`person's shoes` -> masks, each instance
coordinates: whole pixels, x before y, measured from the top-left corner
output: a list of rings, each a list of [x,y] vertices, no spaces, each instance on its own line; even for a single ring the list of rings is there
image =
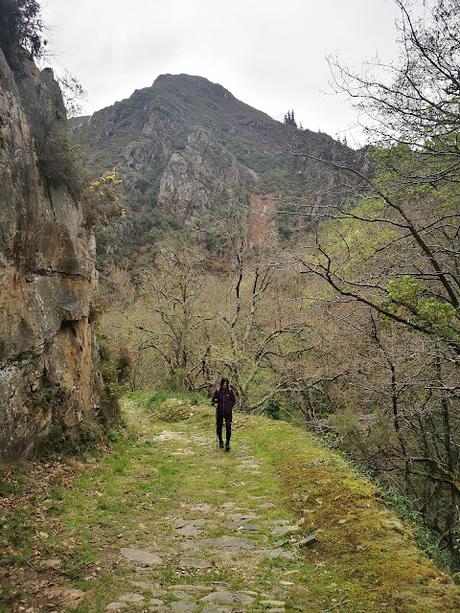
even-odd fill
[[[230,451],[230,446],[231,445],[227,444],[225,446],[225,451],[228,452]]]
[[[219,444],[219,448],[222,449],[224,448],[224,444],[223,441],[220,441]]]

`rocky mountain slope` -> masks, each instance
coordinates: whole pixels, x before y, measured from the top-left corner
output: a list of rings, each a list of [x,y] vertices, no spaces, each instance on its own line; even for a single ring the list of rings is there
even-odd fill
[[[44,179],[43,166],[57,160],[59,146],[42,137],[51,129],[55,135],[65,124],[65,112],[60,91],[50,70],[39,71],[28,53],[18,48],[15,57],[7,59],[0,48],[0,434],[0,459],[12,459],[32,454],[50,434],[74,433],[85,420],[95,418],[101,387],[99,375],[95,368],[96,350],[91,308],[95,279],[95,242],[93,233],[85,226],[81,203],[72,196],[68,186],[61,182]],[[47,158],[42,147],[48,147]]]
[[[170,232],[186,225],[202,233],[202,239],[211,250],[217,248],[213,229],[215,218],[231,221],[243,218],[256,229],[251,241],[259,244],[269,238],[264,229],[273,230],[270,238],[288,239],[300,222],[316,217],[323,206],[337,203],[351,188],[326,166],[304,157],[311,154],[327,159],[345,160],[352,163],[362,164],[360,155],[325,134],[302,130],[282,124],[237,99],[223,87],[200,77],[184,75],[162,75],[156,79],[152,86],[135,92],[129,99],[119,102],[88,117],[73,119],[73,126],[78,139],[88,154],[90,170],[97,172],[117,168],[124,182],[127,217],[117,229],[119,237],[109,236],[105,230],[99,243],[104,255],[113,252],[115,260],[132,252],[148,254],[152,245]]]

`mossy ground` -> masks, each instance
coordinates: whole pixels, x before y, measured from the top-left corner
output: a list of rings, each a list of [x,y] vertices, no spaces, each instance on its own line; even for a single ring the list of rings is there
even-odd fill
[[[213,418],[211,409],[190,403],[185,421],[183,398],[174,421],[173,403],[167,404],[167,423],[158,420],[162,411],[146,409],[149,397],[139,395],[124,402],[128,428],[107,454],[76,461],[25,464],[5,472],[0,493],[0,514],[1,534],[0,611],[103,611],[108,603],[133,590],[131,582],[140,576],[120,556],[120,548],[134,546],[159,553],[164,563],[147,571],[166,606],[177,598],[167,587],[179,583],[226,586],[229,591],[248,590],[256,594],[252,609],[263,610],[265,594],[286,603],[286,611],[344,611],[356,613],[372,611],[431,612],[460,610],[460,589],[438,571],[416,546],[410,529],[386,508],[371,484],[353,472],[343,459],[320,446],[304,432],[288,424],[259,417],[236,415],[233,451],[227,455],[219,451],[213,443]],[[257,547],[279,548],[296,556],[292,559],[261,560],[249,551],[204,570],[185,569],[178,563],[184,541],[175,534],[172,522],[178,517],[192,517],[191,509],[198,504],[208,504],[210,525],[205,536],[213,539],[230,532],[221,526],[222,505],[229,502],[236,508],[257,514]],[[273,526],[282,519],[299,525],[299,532],[282,538],[273,535]],[[318,529],[316,541],[299,549],[297,542]],[[143,604],[128,610],[154,610],[147,599],[156,595],[146,590]],[[166,430],[173,434],[164,441],[157,436]],[[251,470],[251,462],[257,462],[260,468]],[[199,553],[212,558],[213,551]]]

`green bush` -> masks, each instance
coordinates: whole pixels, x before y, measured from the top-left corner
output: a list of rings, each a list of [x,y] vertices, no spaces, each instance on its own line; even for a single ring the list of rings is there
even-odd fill
[[[194,405],[210,403],[210,399],[198,392],[156,392],[151,395],[147,402],[148,409],[154,411],[167,400],[175,399],[189,402],[190,405]]]
[[[127,368],[125,351],[115,354],[105,337],[98,336],[100,359],[98,365],[98,369],[102,376],[104,384],[100,405],[100,420],[104,427],[108,428],[119,422],[120,418],[120,411],[119,400],[126,391],[126,383],[124,377]]]
[[[450,572],[454,565],[452,558],[446,550],[441,547],[439,537],[436,533],[427,526],[422,515],[414,506],[411,500],[397,488],[383,483],[379,483],[381,493],[385,503],[397,512],[400,516],[411,524],[414,529],[417,542],[419,546],[436,564],[440,568],[448,572]]]
[[[47,137],[40,138],[36,142],[38,165],[42,177],[50,184],[56,186],[64,185],[73,197],[77,198],[81,195],[83,187],[83,182],[80,164],[82,157],[82,153],[80,147],[73,142],[70,133],[65,129],[51,129]]]
[[[155,420],[169,422],[175,422],[189,419],[198,414],[208,414],[203,405],[206,400],[198,394],[189,394],[169,397],[160,402],[161,394],[155,400],[153,414]],[[150,402],[148,407],[151,408]],[[211,410],[209,406],[209,411]]]

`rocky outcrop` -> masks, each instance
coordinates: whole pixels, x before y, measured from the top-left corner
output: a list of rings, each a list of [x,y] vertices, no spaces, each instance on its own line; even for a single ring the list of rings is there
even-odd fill
[[[27,54],[21,52],[12,70],[0,49],[0,458],[8,460],[31,455],[54,433],[74,433],[86,419],[92,420],[97,417],[98,394],[101,384],[94,366],[97,355],[93,325],[91,319],[91,305],[95,281],[95,243],[93,233],[85,227],[82,208],[64,184],[46,182],[41,176],[35,138],[43,134],[45,121],[65,122],[65,113],[59,89],[50,70],[40,72]]]
[[[173,151],[161,175],[158,199],[158,204],[163,210],[167,210],[183,218],[187,218],[204,210],[212,210],[219,201],[229,206],[237,202],[238,198],[237,188],[245,186],[248,191],[249,186],[257,180],[257,176],[254,172],[240,164],[235,157],[225,150],[223,146],[219,144],[210,132],[201,128],[197,128],[188,136],[187,144],[182,151]]]
[[[250,197],[250,227],[249,244],[251,248],[255,248],[259,250],[268,247],[276,246],[278,238],[274,219],[276,211],[276,206],[273,194],[261,195],[253,193]]]

